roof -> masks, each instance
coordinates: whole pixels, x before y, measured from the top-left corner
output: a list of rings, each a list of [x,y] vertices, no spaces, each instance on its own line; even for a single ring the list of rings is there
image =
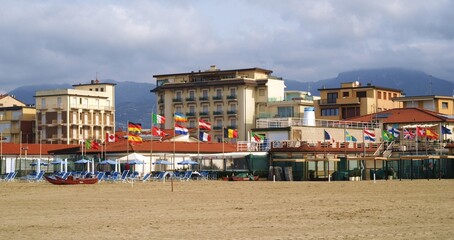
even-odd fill
[[[346,87],[330,88],[322,88],[317,90],[320,91],[324,91],[337,90],[354,89],[370,89],[368,88],[374,89],[378,89],[390,91],[402,92],[404,91],[400,89],[396,89],[385,87],[375,86],[371,85],[367,85],[365,86]]]
[[[449,96],[431,95],[422,95],[420,96],[410,96],[398,97],[391,99],[394,101],[408,101],[421,100],[425,100],[442,99],[448,99],[453,100],[454,98],[454,96]]]
[[[241,71],[252,71],[250,70],[257,71],[262,71],[268,74],[272,73],[272,71],[266,69],[254,67],[254,68],[234,69],[227,70],[223,70],[209,71],[211,70],[204,71],[200,71],[200,70],[196,72],[192,71],[192,72],[181,73],[165,74],[161,74],[153,75],[154,78],[170,76],[185,75],[203,75],[216,74],[221,73],[221,74],[225,73]]]
[[[20,144],[16,143],[2,143],[2,154],[7,155],[25,155],[25,148],[27,151],[27,155],[51,155],[56,152],[63,151],[67,151],[70,149],[79,149],[81,145],[77,145],[71,144],[72,145],[64,144],[29,144],[24,143]],[[22,152],[20,151],[22,147]]]
[[[364,122],[379,121],[385,123],[407,123],[444,122],[454,122],[454,119],[449,116],[444,115],[439,113],[419,108],[396,108],[380,112],[352,118],[346,119],[349,121],[359,121]]]

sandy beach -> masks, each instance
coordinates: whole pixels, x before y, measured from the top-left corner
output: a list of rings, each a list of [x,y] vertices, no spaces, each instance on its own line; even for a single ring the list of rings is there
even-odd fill
[[[317,182],[271,182],[265,181],[249,182],[201,181],[175,182],[171,193],[171,183],[153,182],[126,184],[103,183],[91,185],[57,186],[45,182],[39,183],[18,182],[8,183],[0,182],[0,208],[1,212],[0,237],[11,239],[167,239],[452,239],[454,235],[454,180],[422,180],[408,181]]]

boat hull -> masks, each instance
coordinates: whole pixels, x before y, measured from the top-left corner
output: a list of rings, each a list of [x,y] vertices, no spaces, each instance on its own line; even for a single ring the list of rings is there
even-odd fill
[[[74,178],[71,176],[70,176],[66,179],[61,178],[54,176],[45,176],[46,180],[52,184],[57,185],[68,185],[87,184],[94,184],[98,182],[98,179],[96,178]]]

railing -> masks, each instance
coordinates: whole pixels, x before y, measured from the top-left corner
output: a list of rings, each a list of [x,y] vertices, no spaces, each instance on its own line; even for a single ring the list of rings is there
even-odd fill
[[[194,112],[187,112],[186,115],[188,117],[194,116],[197,114]]]
[[[237,96],[235,95],[229,95],[225,98],[228,100],[236,100],[237,98]]]
[[[213,96],[212,99],[216,101],[217,100],[222,100],[222,96]]]
[[[308,121],[302,118],[268,118],[264,119],[256,119],[256,128],[280,128],[294,126],[308,126]],[[315,120],[315,126],[322,127],[345,128],[351,128],[362,129],[367,128],[371,129],[375,128],[379,128],[379,125],[375,123],[356,122],[350,121],[328,120]]]
[[[175,98],[174,97],[173,102],[182,102],[182,99],[180,98]]]
[[[188,97],[185,99],[187,102],[191,102],[195,101],[195,98],[194,97]]]
[[[199,112],[199,115],[202,116],[207,116],[210,114],[207,112]]]
[[[217,116],[218,115],[223,115],[223,112],[221,111],[213,111],[213,115]]]
[[[319,101],[319,105],[330,105],[337,104],[337,99],[319,99],[321,100],[317,100]]]
[[[237,114],[237,111],[235,110],[229,110],[228,109],[227,114],[232,115]]]
[[[208,97],[199,97],[199,100],[202,101],[208,101]]]
[[[238,141],[237,144],[237,151],[240,152],[262,152],[270,150],[267,143],[261,143],[245,141]]]

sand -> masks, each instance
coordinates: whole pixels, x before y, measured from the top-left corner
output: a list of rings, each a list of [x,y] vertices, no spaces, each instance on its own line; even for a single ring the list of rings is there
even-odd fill
[[[171,183],[154,182],[127,184],[104,183],[93,185],[55,186],[46,182],[38,183],[16,182],[10,183],[0,182],[0,237],[7,239],[208,239],[454,239],[454,180],[428,180],[396,181],[329,182],[270,182],[266,181],[250,182],[202,181],[174,182],[174,191],[171,192]]]

